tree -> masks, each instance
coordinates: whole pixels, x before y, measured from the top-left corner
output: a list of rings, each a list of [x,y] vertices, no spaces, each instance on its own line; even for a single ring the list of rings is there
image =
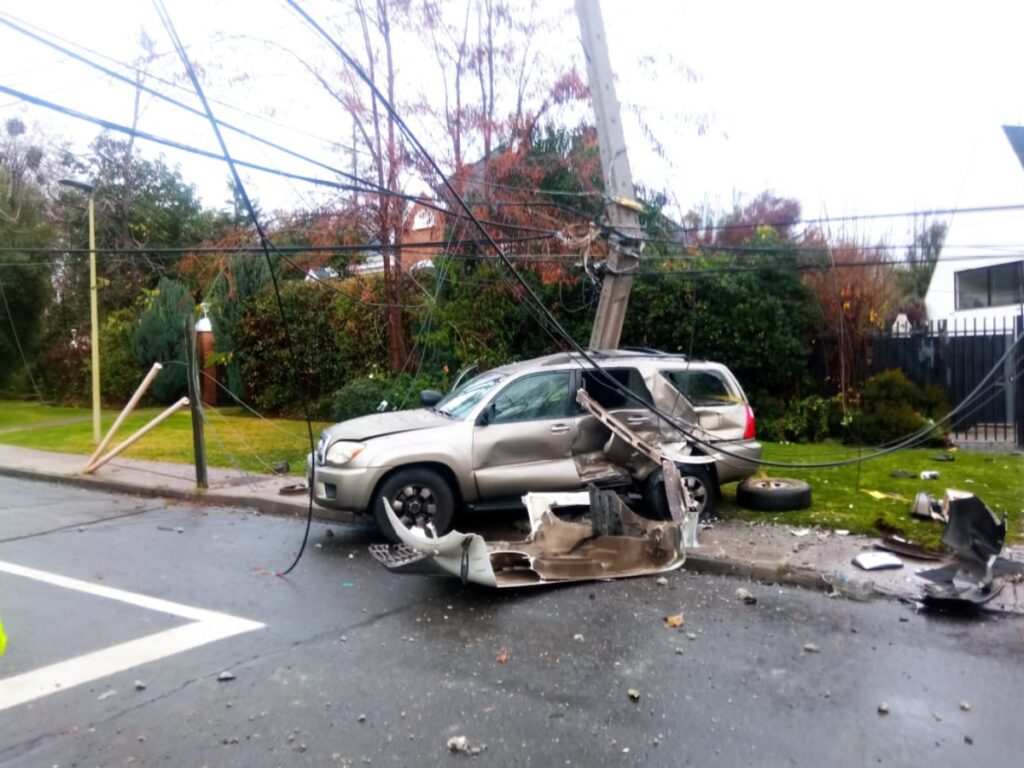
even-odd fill
[[[174,279],[165,277],[160,279],[156,289],[151,292],[132,339],[132,349],[136,358],[147,367],[158,361],[165,366],[151,386],[152,395],[158,402],[169,403],[182,396],[187,388],[187,375],[185,365],[186,336],[185,319],[194,312],[195,306],[186,284]]]
[[[948,228],[946,222],[932,221],[919,222],[915,220],[912,240],[905,252],[906,264],[897,269],[895,274],[903,296],[896,311],[905,313],[915,326],[923,325],[925,319],[924,300],[937,262],[941,254]]]
[[[45,191],[52,166],[42,145],[29,134],[21,119],[13,118],[6,121],[0,140],[0,247],[13,250],[3,252],[4,265],[0,266],[0,387],[8,385],[19,370],[32,379],[31,363],[42,335],[41,321],[51,299],[51,292],[48,266],[33,249],[48,246],[52,241],[54,230]]]

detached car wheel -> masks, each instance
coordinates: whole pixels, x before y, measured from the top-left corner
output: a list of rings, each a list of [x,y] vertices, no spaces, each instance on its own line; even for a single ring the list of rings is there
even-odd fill
[[[388,500],[395,514],[406,527],[432,528],[438,537],[448,532],[452,525],[454,513],[454,495],[446,480],[437,472],[424,468],[413,468],[399,471],[386,478],[376,493],[373,504],[373,515],[379,528],[386,538],[393,542],[399,541],[391,525],[384,508],[384,499]]]
[[[803,481],[786,478],[751,478],[742,481],[737,488],[737,503],[745,508],[758,511],[793,511],[808,508],[811,504],[811,487]]]
[[[717,502],[717,488],[708,469],[701,465],[680,465],[679,470],[682,482],[688,488],[693,499],[697,505],[698,519],[704,521],[713,517]],[[645,482],[643,495],[651,518],[659,520],[671,520],[671,515],[665,493],[663,472],[659,468],[649,476]]]

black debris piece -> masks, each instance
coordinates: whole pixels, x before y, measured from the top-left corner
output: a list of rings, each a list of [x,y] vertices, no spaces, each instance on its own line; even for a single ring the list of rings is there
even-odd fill
[[[903,470],[895,470],[890,473],[890,477],[899,478],[915,478],[917,474]]]
[[[951,462],[955,461],[955,457],[951,454],[939,454],[941,455],[932,456],[931,459],[935,461],[946,462]]]
[[[886,536],[882,541],[875,543],[876,548],[892,552],[915,559],[926,560],[940,560],[941,556],[933,552],[927,550],[915,542],[896,535]]]
[[[985,565],[1002,551],[1006,533],[1006,523],[1005,514],[1001,522],[979,497],[952,491],[947,491],[946,501],[947,525],[942,538],[942,543],[964,558]]]

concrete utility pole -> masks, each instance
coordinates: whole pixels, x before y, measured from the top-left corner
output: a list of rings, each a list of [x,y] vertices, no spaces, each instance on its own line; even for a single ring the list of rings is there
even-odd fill
[[[576,9],[581,29],[581,37],[587,64],[592,105],[594,110],[607,198],[607,215],[612,228],[618,231],[611,236],[609,258],[590,340],[590,349],[614,349],[618,347],[635,271],[640,262],[639,223],[637,212],[642,209],[636,200],[621,122],[619,103],[616,96],[606,38],[598,0],[576,0]]]

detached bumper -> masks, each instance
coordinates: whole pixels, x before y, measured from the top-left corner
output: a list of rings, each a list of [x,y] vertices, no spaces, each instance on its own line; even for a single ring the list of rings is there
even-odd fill
[[[379,481],[389,469],[388,467],[341,467],[326,465],[318,466],[308,456],[309,483],[315,503],[322,507],[359,513],[368,512],[373,491]]]

